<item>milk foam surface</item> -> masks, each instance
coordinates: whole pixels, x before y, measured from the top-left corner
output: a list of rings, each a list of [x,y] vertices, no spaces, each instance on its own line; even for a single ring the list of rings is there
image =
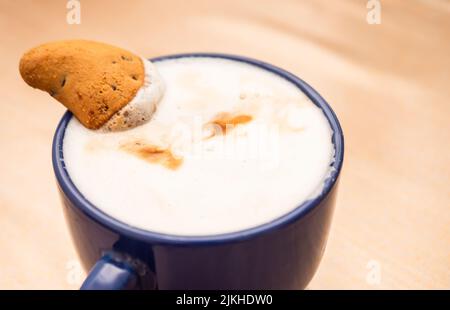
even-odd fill
[[[86,129],[74,118],[68,123],[63,144],[64,158],[69,175],[80,192],[95,206],[111,216],[132,226],[155,232],[189,236],[208,235],[231,232],[254,227],[273,220],[293,210],[303,202],[318,195],[329,172],[334,153],[334,147],[331,141],[332,131],[325,116],[295,85],[272,73],[251,65],[226,59],[188,57],[157,62],[155,64],[165,84],[165,92],[151,121],[130,130],[108,133]],[[225,115],[226,122],[235,121],[236,125],[221,132],[218,120]],[[160,156],[173,155],[170,160]]]

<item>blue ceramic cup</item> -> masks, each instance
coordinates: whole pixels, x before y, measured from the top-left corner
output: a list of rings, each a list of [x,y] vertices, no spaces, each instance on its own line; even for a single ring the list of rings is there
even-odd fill
[[[163,59],[185,57],[212,57],[229,59],[247,63],[272,72],[295,84],[323,111],[333,131],[332,141],[335,147],[335,159],[330,165],[334,167],[321,193],[317,198],[306,201],[290,212],[272,221],[256,227],[232,233],[199,237],[171,235],[135,228],[109,216],[97,208],[84,197],[72,182],[65,166],[63,150],[63,141],[66,128],[73,115],[67,111],[58,125],[53,141],[52,154],[53,167],[64,207],[64,212],[77,250],[84,268],[91,271],[81,288],[86,289],[296,289],[305,288],[317,269],[325,248],[333,211],[339,174],[343,163],[344,145],[343,135],[338,119],[330,107],[319,94],[299,78],[279,68],[263,62],[243,57],[219,54],[183,54],[162,57],[151,60],[155,62]]]

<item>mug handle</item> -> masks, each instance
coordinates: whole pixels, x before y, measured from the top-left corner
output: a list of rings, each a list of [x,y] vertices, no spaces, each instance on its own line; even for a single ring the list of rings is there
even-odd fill
[[[86,279],[80,288],[80,290],[126,290],[141,289],[138,273],[132,265],[126,261],[115,259],[113,253],[107,253],[96,263],[90,271]]]

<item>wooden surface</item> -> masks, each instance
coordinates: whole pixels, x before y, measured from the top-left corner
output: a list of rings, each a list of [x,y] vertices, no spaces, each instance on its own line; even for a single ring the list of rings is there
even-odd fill
[[[52,135],[64,109],[46,94],[27,87],[18,74],[18,60],[25,50],[45,41],[72,38],[89,38],[122,46],[148,57],[178,52],[209,51],[239,54],[264,60],[292,71],[315,87],[330,103],[341,120],[346,137],[346,153],[337,206],[327,249],[317,274],[309,285],[309,289],[350,288],[375,289],[450,288],[450,86],[450,2],[444,0],[382,1],[381,25],[369,25],[366,21],[366,0],[330,1],[324,0],[290,1],[82,1],[80,25],[67,25],[65,1],[0,1],[0,86],[2,97],[0,106],[0,289],[77,288],[83,276],[77,263],[77,257],[65,224],[51,166],[50,154]]]

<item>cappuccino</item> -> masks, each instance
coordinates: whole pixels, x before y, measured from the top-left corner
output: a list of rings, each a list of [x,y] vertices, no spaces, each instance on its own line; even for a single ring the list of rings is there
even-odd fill
[[[74,116],[66,127],[63,145],[64,161],[70,178],[82,195],[96,207],[112,217],[129,225],[153,232],[187,236],[211,235],[238,231],[270,222],[291,211],[307,200],[314,198],[321,193],[324,181],[329,174],[334,155],[331,127],[322,111],[295,85],[272,72],[247,63],[221,58],[197,57],[184,57],[158,61],[154,63],[165,85],[165,91],[150,121],[132,129],[116,132],[86,129]]]

